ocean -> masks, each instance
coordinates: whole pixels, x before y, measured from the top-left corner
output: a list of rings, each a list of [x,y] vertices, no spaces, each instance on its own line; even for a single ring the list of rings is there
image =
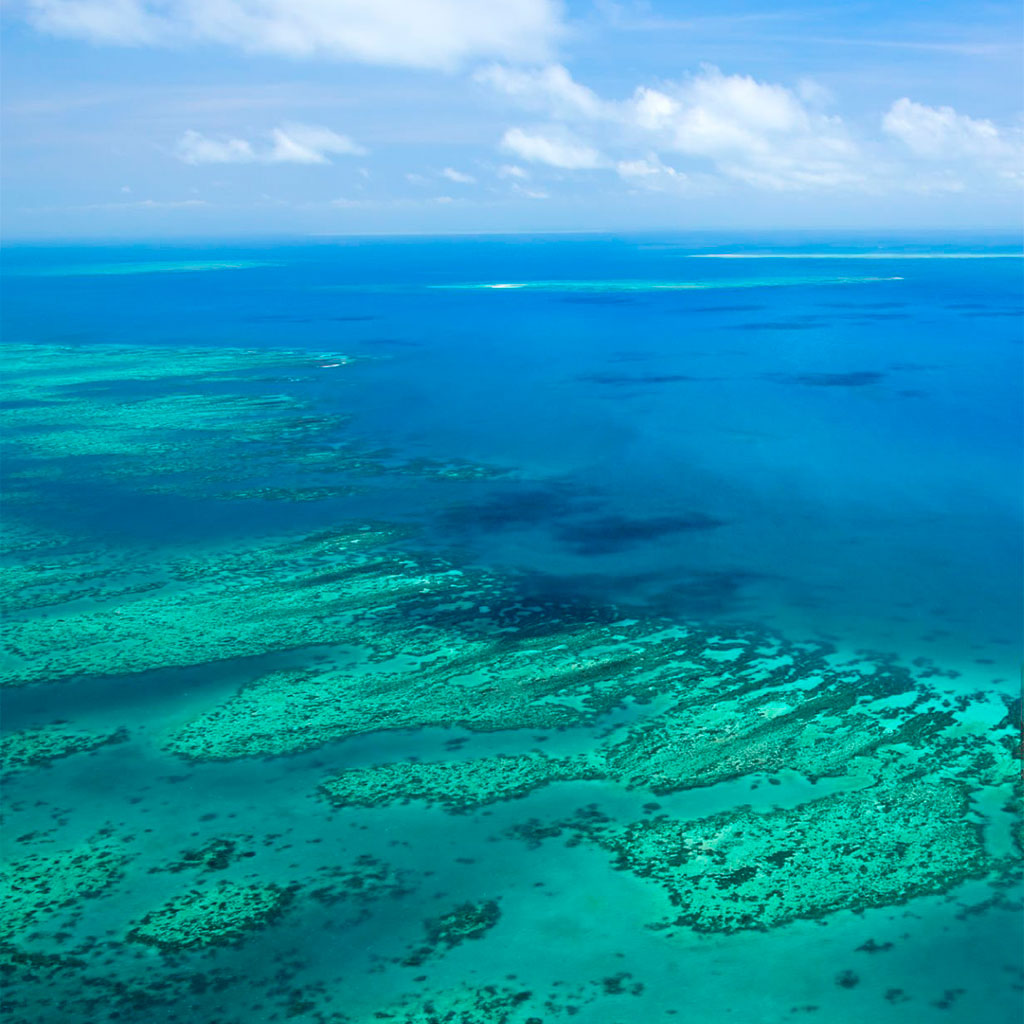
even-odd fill
[[[635,1021],[1024,1021],[1021,776],[1023,261],[1011,238],[666,235],[319,239],[295,242],[6,247],[3,252],[4,804],[6,1016],[13,1022],[406,1022],[631,1024]]]

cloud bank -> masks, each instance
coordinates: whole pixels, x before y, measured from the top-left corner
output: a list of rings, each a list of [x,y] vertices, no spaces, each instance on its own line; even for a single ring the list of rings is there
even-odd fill
[[[24,0],[30,22],[43,32],[95,42],[128,45],[178,45],[189,42],[216,43],[251,52],[295,57],[318,56],[374,64],[450,70],[471,60],[496,59],[516,61],[545,60],[562,31],[560,6],[556,0],[275,0]]]
[[[974,119],[947,107],[933,108],[900,98],[881,119],[881,133],[874,137],[855,132],[841,117],[828,111],[833,97],[811,80],[802,80],[795,89],[706,66],[688,78],[655,86],[640,85],[626,100],[608,100],[573,79],[567,68],[557,65],[527,70],[495,65],[477,72],[475,81],[507,98],[515,108],[544,116],[544,123],[507,128],[499,147],[529,162],[563,170],[612,169],[636,187],[663,189],[736,183],[766,191],[851,190],[870,192],[958,190],[987,181],[1006,182],[1020,179],[1024,153],[1021,130]]]

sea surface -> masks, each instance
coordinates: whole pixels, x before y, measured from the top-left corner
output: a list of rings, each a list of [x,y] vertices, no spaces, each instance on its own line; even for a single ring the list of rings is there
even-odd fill
[[[1018,1022],[1024,1020],[1020,708],[1024,555],[1024,261],[1013,238],[779,236],[582,236],[350,239],[181,246],[9,246],[3,260],[4,803],[6,1020],[14,1021],[403,1022],[631,1024],[635,1021]]]

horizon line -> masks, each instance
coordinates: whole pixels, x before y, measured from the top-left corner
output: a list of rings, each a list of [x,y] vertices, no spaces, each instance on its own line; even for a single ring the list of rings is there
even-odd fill
[[[862,236],[891,239],[941,235],[956,236],[971,235],[997,237],[1024,241],[1024,225],[1012,228],[996,226],[942,227],[759,227],[737,228],[701,227],[671,228],[567,229],[447,231],[290,232],[241,235],[237,234],[163,235],[139,236],[130,235],[28,236],[0,238],[0,249],[22,246],[85,246],[166,244],[173,245],[227,243],[242,244],[284,242],[296,243],[351,239],[421,239],[529,237],[675,237],[715,235],[742,237],[785,233],[845,236]]]

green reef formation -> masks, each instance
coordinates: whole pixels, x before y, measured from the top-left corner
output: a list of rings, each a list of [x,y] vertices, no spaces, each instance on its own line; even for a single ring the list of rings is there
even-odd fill
[[[71,728],[65,723],[55,723],[51,725],[9,733],[0,739],[0,777],[35,767],[47,765],[76,753],[93,750],[111,743],[118,743],[127,739],[127,731],[121,728],[108,732],[94,732]]]
[[[351,866],[335,865],[321,869],[317,877],[315,887],[311,889],[310,896],[325,906],[332,906],[342,901],[351,902],[361,906],[383,898],[401,899],[411,891],[409,874],[378,858],[368,854],[361,854]]]
[[[531,1000],[532,993],[525,990],[515,990],[507,986],[491,985],[478,988],[464,985],[440,992],[425,999],[407,997],[364,1017],[344,1016],[345,1024],[368,1024],[372,1020],[388,1020],[403,1024],[477,1024],[484,1021],[490,1024],[523,1024],[527,1021],[543,1019],[532,1015],[532,1009],[539,1009]]]
[[[442,915],[425,923],[426,941],[402,960],[404,966],[419,966],[430,957],[451,949],[467,941],[481,939],[498,923],[501,914],[497,901],[488,900],[477,903],[465,903]]]
[[[86,900],[100,895],[120,879],[130,858],[124,849],[124,843],[109,830],[104,830],[72,847],[52,852],[32,854],[5,865],[0,876],[0,894],[4,907],[0,929],[0,940],[10,940],[32,927],[53,926],[57,918],[61,927],[66,927],[69,920],[81,915]]]
[[[453,813],[465,812],[494,802],[524,796],[542,786],[558,781],[592,777],[581,760],[569,758],[556,759],[537,755],[501,755],[472,761],[412,762],[387,764],[365,769],[353,769],[338,774],[321,785],[320,791],[333,805],[374,807],[396,802],[420,801],[441,806]]]
[[[315,600],[324,617],[302,623],[306,644],[334,642],[364,645],[369,670],[354,672],[332,667],[276,672],[254,680],[227,703],[210,711],[171,739],[171,749],[191,758],[214,759],[295,752],[348,736],[380,730],[459,725],[479,732],[521,728],[563,728],[592,722],[627,699],[646,700],[670,683],[672,643],[661,629],[647,630],[624,623],[610,625],[597,621],[551,635],[523,624],[503,630],[472,614],[483,601],[494,607],[500,595],[493,579],[436,563],[426,572],[420,560],[393,556],[355,576],[360,596],[341,597],[345,582],[335,580],[304,596]],[[253,645],[266,645],[280,619],[261,630],[254,614]],[[442,627],[461,610],[469,619]],[[348,609],[358,612],[356,622],[343,617]]]
[[[325,375],[342,394],[363,367],[345,356],[221,349],[174,350],[13,344],[7,354],[7,399],[0,412],[9,440],[0,601],[5,615],[2,683],[18,701],[46,695],[47,722],[6,734],[0,769],[23,796],[14,810],[32,821],[12,842],[3,882],[7,910],[0,941],[20,1020],[152,1020],[154,1009],[199,999],[211,1020],[233,1020],[216,993],[240,986],[202,957],[267,956],[297,920],[355,929],[365,925],[386,948],[364,970],[428,976],[463,942],[500,948],[500,904],[473,865],[420,847],[418,834],[377,822],[431,822],[440,832],[479,828],[513,860],[541,845],[580,846],[650,895],[652,942],[702,934],[780,932],[796,923],[954,893],[968,882],[989,886],[997,903],[1021,874],[1020,703],[959,686],[937,665],[908,666],[874,651],[841,654],[825,642],[794,642],[754,625],[717,628],[554,595],[436,548],[406,521],[388,521],[389,496],[411,480],[432,496],[482,488],[506,469],[378,448],[356,435],[352,419],[317,403]],[[531,1022],[575,1015],[575,1002],[503,982],[438,985],[409,996],[383,990],[371,1015],[348,1016],[311,983],[273,986],[268,1019]],[[105,494],[191,517],[218,516],[219,531],[154,539],[143,527],[121,544],[86,526],[71,533],[52,512],[53,493]],[[132,790],[125,820],[101,831],[80,791],[35,800],[31,783],[65,775],[46,766],[89,751],[91,767],[129,752],[157,778]],[[226,796],[215,813],[190,818],[165,848],[157,827],[175,827],[207,785]],[[263,835],[217,817],[262,813],[263,787],[277,794]],[[86,993],[79,1010],[54,1002],[48,988],[61,976]],[[630,987],[615,973],[576,1002],[622,996]],[[399,857],[416,854],[431,869],[412,871]],[[108,763],[111,785],[130,784]]]
[[[252,931],[262,927],[276,919],[294,898],[292,890],[273,884],[240,884],[222,880],[215,887],[204,890],[194,889],[170,900],[162,906],[146,914],[128,934],[128,940],[156,946],[165,951],[177,951],[214,945],[236,943]]]
[[[507,474],[507,469],[423,456],[403,457],[350,436],[348,416],[316,408],[309,400],[292,393],[297,387],[348,374],[360,360],[335,353],[263,351],[227,348],[166,350],[156,347],[106,346],[68,346],[12,343],[5,346],[5,397],[0,413],[12,466],[5,500],[14,505],[32,502],[34,480],[71,480],[80,475],[137,488],[143,494],[174,494],[218,500],[272,499],[323,500],[352,492],[351,480],[409,476],[445,481],[489,479]],[[289,488],[280,486],[282,460],[287,461]]]
[[[642,995],[644,984],[633,981],[630,972],[620,972],[605,978],[582,984],[560,985],[538,989],[528,989],[505,983],[478,985],[464,984],[448,987],[424,997],[411,995],[396,1000],[369,1014],[356,1016],[344,1014],[339,1018],[340,1024],[368,1024],[381,1020],[407,1024],[533,1024],[556,1020],[572,1020],[591,1004],[612,996],[616,1014],[611,1020],[630,1020],[628,998]]]
[[[923,894],[947,891],[969,878],[982,876],[992,867],[985,854],[980,827],[964,819],[968,809],[965,786],[953,783],[904,783],[891,789],[877,784],[861,790],[829,796],[793,808],[762,813],[741,809],[690,822],[661,817],[624,826],[586,815],[577,825],[578,834],[614,853],[617,868],[660,883],[679,914],[673,923],[709,933],[771,928],[799,918],[818,918],[838,910],[894,905]]]
[[[227,869],[241,858],[253,857],[253,851],[244,848],[236,838],[222,837],[214,837],[195,848],[183,850],[177,860],[167,864],[150,868],[151,873],[167,872],[176,873],[192,869],[203,872],[220,871]]]

